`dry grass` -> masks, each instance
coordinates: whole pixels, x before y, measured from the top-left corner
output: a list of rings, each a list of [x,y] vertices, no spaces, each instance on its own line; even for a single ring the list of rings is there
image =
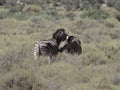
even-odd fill
[[[37,15],[37,14],[30,15],[28,20],[19,20],[15,18],[8,18],[0,20],[0,63],[0,90],[120,90],[120,63],[119,65],[120,56],[119,58],[120,52],[120,22],[111,16],[111,17],[105,20],[92,20],[88,18],[83,19],[79,17],[81,12],[77,11],[70,13],[63,10],[64,14],[62,18],[57,19],[54,17],[59,17],[59,12],[57,16],[53,16],[49,14],[42,10],[42,14]],[[65,28],[68,34],[77,36],[81,40],[82,44],[83,52],[80,56],[74,55],[69,55],[65,53],[59,53],[56,62],[48,65],[48,61],[47,57],[41,57],[35,61],[33,59],[33,50],[34,44],[37,39],[47,39],[51,38],[52,33],[58,28]],[[2,9],[1,10],[6,12],[6,10]]]

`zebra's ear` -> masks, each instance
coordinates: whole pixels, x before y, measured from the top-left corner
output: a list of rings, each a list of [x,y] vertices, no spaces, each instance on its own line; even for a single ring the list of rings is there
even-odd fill
[[[61,30],[64,32],[65,32],[65,29],[62,28]]]
[[[53,33],[53,38],[56,39],[57,39],[57,35],[58,37],[57,33],[59,32],[57,29],[57,31]]]
[[[60,28],[56,30],[58,31],[56,32],[61,32],[65,33],[65,29],[61,28]]]

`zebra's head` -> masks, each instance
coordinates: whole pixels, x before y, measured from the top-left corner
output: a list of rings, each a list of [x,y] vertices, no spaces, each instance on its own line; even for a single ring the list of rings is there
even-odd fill
[[[57,31],[53,33],[53,39],[59,40],[58,41],[58,42],[65,41],[67,36],[67,34],[66,34],[64,29],[57,29]]]

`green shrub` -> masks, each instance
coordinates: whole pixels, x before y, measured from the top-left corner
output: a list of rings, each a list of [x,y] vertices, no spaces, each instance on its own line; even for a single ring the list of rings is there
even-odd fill
[[[99,9],[101,5],[102,4],[98,1],[100,0],[85,0],[81,3],[83,3],[83,8],[87,10],[92,9],[90,8],[95,9]]]
[[[52,16],[57,16],[58,14],[56,10],[48,10],[47,9],[46,14]]]
[[[108,0],[107,5],[111,7],[114,7],[115,3],[119,2],[117,1],[119,0]]]
[[[100,10],[95,9],[93,10],[84,11],[81,15],[82,18],[84,18],[88,17],[94,19],[105,19],[109,16],[108,15]]]
[[[80,1],[78,0],[73,0],[75,1],[71,0],[65,0],[69,2],[66,3],[67,7],[66,8],[68,11],[73,10],[80,8],[80,4],[79,6]]]
[[[21,12],[23,8],[23,6],[21,5],[14,5],[16,6],[12,6],[10,9],[10,12],[14,13],[17,12]]]
[[[99,0],[83,0],[86,1],[90,4],[95,5],[93,4],[99,3]]]
[[[37,4],[42,0],[23,0],[21,1],[25,4]]]
[[[107,5],[111,7],[113,7],[119,11],[120,11],[120,1],[118,0],[108,0]]]
[[[10,9],[13,8],[13,5],[9,4],[10,3],[5,3],[4,6],[4,8]]]
[[[120,12],[120,1],[119,1],[115,3],[114,7]]]
[[[17,4],[17,0],[7,0],[7,3],[12,5],[16,5]]]

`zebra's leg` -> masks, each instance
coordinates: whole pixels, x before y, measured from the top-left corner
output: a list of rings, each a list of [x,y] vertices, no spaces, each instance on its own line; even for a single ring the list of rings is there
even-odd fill
[[[39,52],[39,47],[36,43],[35,45],[34,50],[34,60],[36,60],[38,56]]]
[[[34,54],[34,60],[38,59],[37,58],[36,54],[35,56]]]
[[[53,62],[57,61],[57,60],[56,56],[53,56]]]
[[[51,62],[52,57],[50,55],[48,58],[48,64],[52,63]]]
[[[51,56],[50,60],[51,60],[52,63],[56,61],[56,56]]]
[[[55,57],[51,55],[48,57],[48,64],[50,64],[54,62],[55,60],[54,61]]]
[[[38,59],[37,58],[37,54],[34,50],[34,60]]]

